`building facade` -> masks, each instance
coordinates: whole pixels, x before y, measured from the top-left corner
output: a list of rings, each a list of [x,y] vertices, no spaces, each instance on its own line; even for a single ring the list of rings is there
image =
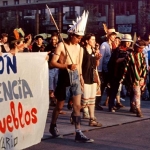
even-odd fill
[[[150,28],[149,26],[150,20],[149,10],[150,6],[150,0],[123,0],[125,1],[119,0],[83,0],[0,0],[0,19],[1,17],[0,30],[2,31],[6,31],[12,28],[17,27],[21,27],[26,30],[30,30],[27,32],[33,32],[33,34],[37,34],[43,32],[51,32],[57,29],[56,28],[50,18],[48,10],[46,8],[46,3],[51,9],[52,13],[61,32],[66,32],[69,26],[76,17],[81,15],[84,9],[89,11],[90,13],[87,26],[87,31],[99,34],[104,34],[103,23],[106,23],[109,28],[115,28],[118,32],[125,33],[132,33],[136,32],[140,34],[144,34],[145,32],[149,32]]]

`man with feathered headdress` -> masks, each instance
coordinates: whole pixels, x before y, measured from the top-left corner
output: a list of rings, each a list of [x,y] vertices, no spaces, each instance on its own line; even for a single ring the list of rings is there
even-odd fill
[[[76,134],[75,141],[78,142],[93,142],[93,140],[88,138],[84,135],[80,129],[80,123],[81,117],[80,119],[81,100],[81,96],[82,92],[81,89],[81,85],[83,85],[82,71],[81,67],[83,52],[83,50],[78,43],[79,43],[84,35],[84,33],[87,21],[88,16],[88,12],[84,11],[81,17],[78,17],[76,21],[77,22],[73,21],[73,25],[70,25],[71,28],[68,31],[68,39],[64,42],[60,42],[57,47],[51,61],[51,66],[54,67],[59,68],[58,82],[57,85],[55,92],[55,96],[57,100],[57,104],[53,112],[50,128],[50,130],[49,130],[53,137],[57,137],[61,136],[59,135],[56,123],[60,110],[62,110],[65,100],[69,97],[73,97],[73,109],[72,118],[75,125]]]

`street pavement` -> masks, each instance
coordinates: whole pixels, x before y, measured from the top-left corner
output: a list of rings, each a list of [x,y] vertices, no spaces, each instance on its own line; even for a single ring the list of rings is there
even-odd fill
[[[130,107],[129,106],[129,99],[130,98],[126,97],[126,100],[121,102],[126,106],[122,108],[113,113],[112,112],[108,112],[108,108],[105,106],[103,106],[104,110],[102,111],[95,111],[95,115],[97,119],[103,126],[101,127],[91,127],[87,124],[90,122],[86,119],[82,119],[81,122],[81,130],[86,133],[85,134],[90,136],[91,135],[95,134],[97,142],[99,137],[101,140],[101,135],[97,134],[105,130],[111,130],[108,132],[113,132],[113,128],[122,128],[125,130],[127,125],[132,124],[137,124],[140,122],[146,122],[146,126],[148,121],[149,126],[150,124],[150,101],[141,101],[141,108],[143,115],[143,117],[142,118],[136,117],[136,115],[132,113],[129,112]],[[62,139],[55,139],[55,140],[52,138],[49,132],[49,126],[50,124],[53,107],[51,107],[48,113],[47,121],[45,127],[45,131],[42,139],[42,143],[46,143],[46,145],[45,146],[49,143],[50,148],[51,146],[51,144],[53,143],[57,144],[54,142],[58,140],[58,142],[60,145],[60,147],[63,142],[66,144],[71,140],[73,141],[74,140],[75,132],[74,126],[71,124],[69,119],[70,117],[71,111],[67,109],[67,102],[64,107],[63,111],[67,112],[66,113],[65,115],[61,115],[60,113],[57,124],[59,129],[60,134],[61,134],[65,137]],[[38,144],[34,146],[26,149],[27,150],[38,150]],[[45,147],[45,149],[43,145],[43,150],[50,149]],[[150,127],[148,127],[148,131],[144,131],[146,132],[150,131]],[[122,131],[124,130],[121,130],[121,134],[126,134]],[[131,127],[129,128],[133,128],[134,130],[137,128]],[[112,147],[112,149],[115,149],[115,147]],[[137,132],[138,134],[138,130],[134,132]],[[135,137],[132,134],[133,138]],[[120,148],[123,149],[127,149],[125,148]],[[82,114],[81,112],[81,116],[82,118]],[[143,127],[145,124],[141,126]],[[66,149],[70,149],[72,148],[68,148]],[[105,136],[104,139],[102,140],[105,140]],[[114,137],[117,139],[119,138]],[[102,98],[105,99],[105,97]],[[105,146],[104,149],[106,148]],[[92,148],[95,149],[97,148]]]

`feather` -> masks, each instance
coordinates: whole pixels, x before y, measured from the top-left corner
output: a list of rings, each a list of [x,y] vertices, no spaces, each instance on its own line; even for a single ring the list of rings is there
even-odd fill
[[[13,34],[14,32],[15,39],[18,40],[19,38],[19,34],[17,30],[18,29],[14,29]]]
[[[23,30],[22,29],[22,28],[17,29],[19,30],[19,32],[22,36],[23,38],[25,35],[25,34]]]

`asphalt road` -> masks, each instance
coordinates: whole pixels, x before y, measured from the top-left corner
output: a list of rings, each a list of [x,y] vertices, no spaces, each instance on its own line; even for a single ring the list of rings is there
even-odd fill
[[[74,142],[74,139],[75,135],[67,135],[62,139],[46,139],[41,141],[41,143],[26,149],[25,150],[75,150],[123,150],[150,150],[150,119],[146,119],[144,120],[140,120],[130,123],[123,124],[110,127],[111,126],[108,127],[91,130],[85,133],[87,136],[95,140],[94,143],[78,143]]]

